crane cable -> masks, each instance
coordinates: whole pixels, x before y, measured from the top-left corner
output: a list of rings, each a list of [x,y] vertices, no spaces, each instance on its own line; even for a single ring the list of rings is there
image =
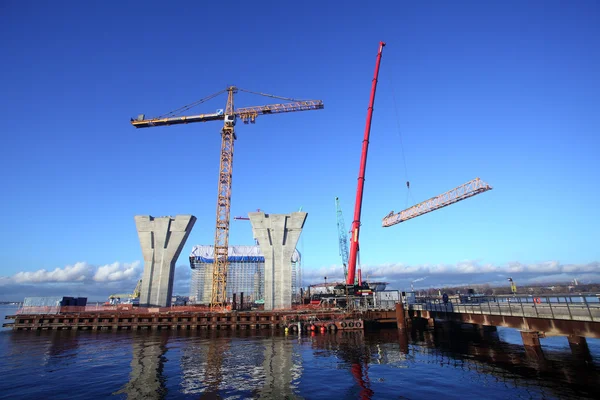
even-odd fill
[[[181,107],[162,115],[156,118],[162,118],[173,117],[178,115],[185,111],[186,111],[196,106],[214,98],[219,95],[227,91],[224,89],[197,101]]]
[[[214,98],[219,95],[226,92],[228,90],[224,89],[197,101],[184,106],[164,114],[155,118],[159,119],[176,116],[196,106]],[[248,93],[273,98],[290,101],[295,101],[299,102],[303,100],[272,95],[264,93],[250,91],[244,89],[238,88],[238,90]]]
[[[390,70],[390,75],[389,80],[391,88],[392,96],[394,105],[394,109],[396,117],[397,129],[400,141],[400,146],[401,150],[406,182],[407,192],[406,200],[406,204],[405,208],[409,207],[408,206],[409,196],[413,204],[416,204],[414,198],[410,189],[410,182],[405,155],[401,129],[400,124],[400,120],[396,98],[394,89],[392,72]]]
[[[279,99],[283,100],[299,102],[303,101],[305,100],[301,100],[292,98],[288,98],[274,95],[257,92],[255,92],[239,88],[237,89],[240,91],[242,91],[248,93],[262,96]]]

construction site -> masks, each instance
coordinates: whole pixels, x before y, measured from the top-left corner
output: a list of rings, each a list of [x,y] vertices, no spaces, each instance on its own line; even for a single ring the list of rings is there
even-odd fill
[[[16,330],[59,329],[201,329],[257,329],[265,327],[298,330],[313,330],[362,329],[366,324],[397,322],[396,304],[402,303],[402,296],[385,291],[386,282],[369,283],[364,279],[359,263],[361,216],[367,158],[375,98],[380,66],[385,43],[379,42],[361,151],[354,212],[350,229],[346,229],[339,200],[335,197],[339,248],[345,281],[330,285],[307,287],[303,284],[301,255],[296,247],[305,223],[310,223],[308,211],[296,211],[285,214],[271,214],[258,210],[240,218],[249,220],[255,242],[253,246],[231,245],[229,240],[234,148],[237,122],[254,125],[259,117],[295,112],[324,110],[322,100],[301,100],[254,92],[232,86],[197,101],[155,118],[147,118],[143,113],[131,119],[130,124],[137,129],[216,121],[221,123],[221,145],[213,245],[194,245],[189,258],[191,273],[189,304],[180,307],[172,303],[175,265],[196,222],[195,215],[160,216],[138,215],[134,217],[144,261],[144,271],[132,294],[113,294],[105,306],[72,305],[59,299],[50,304],[32,302],[12,318],[16,321],[5,325]],[[490,185],[478,178],[399,212],[391,212],[382,218],[382,227],[389,227],[493,189]],[[237,92],[245,92],[286,101],[267,105],[235,108],[234,99]],[[222,94],[227,96],[225,107],[212,113],[184,115],[188,110]]]
[[[265,288],[265,258],[258,245],[254,246],[229,246],[226,298],[228,304],[238,303],[242,309],[246,304],[253,305],[264,304]],[[191,304],[199,304],[210,305],[212,292],[214,269],[214,246],[202,246],[198,245],[193,247],[190,257],[191,278],[189,299]],[[302,299],[302,284],[300,254],[296,249],[291,257],[291,304],[300,304]]]

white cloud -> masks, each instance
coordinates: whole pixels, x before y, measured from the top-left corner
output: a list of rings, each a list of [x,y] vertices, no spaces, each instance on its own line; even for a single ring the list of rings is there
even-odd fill
[[[129,263],[117,262],[99,266],[95,266],[84,262],[80,262],[50,271],[42,269],[35,271],[19,272],[11,276],[0,276],[0,301],[22,301],[23,297],[34,296],[79,296],[88,297],[88,301],[104,301],[112,293],[131,293],[137,282],[142,276],[143,266],[139,260]],[[188,265],[181,265],[175,268],[174,294],[187,295],[189,291],[190,272]]]
[[[141,274],[140,262],[136,261],[131,264],[115,262],[115,263],[98,267],[96,272],[93,277],[93,280],[97,282],[109,282],[127,280],[137,277]]]
[[[519,262],[512,262],[502,265],[467,260],[454,264],[430,264],[408,265],[400,263],[362,266],[362,275],[364,279],[389,282],[391,288],[403,288],[409,286],[410,282],[428,275],[428,280],[420,284],[425,287],[432,286],[482,284],[500,285],[505,284],[507,277],[512,277],[520,284],[550,282],[567,282],[575,278],[581,281],[600,281],[600,262],[595,262],[584,264],[562,264],[558,261],[553,260],[544,262],[527,264]],[[304,284],[323,282],[323,277],[327,276],[329,281],[343,281],[342,267],[335,265],[314,270],[306,269],[303,274]]]
[[[79,282],[89,280],[93,273],[94,267],[84,262],[79,262],[73,265],[68,265],[63,268],[57,268],[52,271],[48,271],[44,269],[33,272],[19,272],[12,277],[12,281],[19,283],[30,283],[53,282]]]

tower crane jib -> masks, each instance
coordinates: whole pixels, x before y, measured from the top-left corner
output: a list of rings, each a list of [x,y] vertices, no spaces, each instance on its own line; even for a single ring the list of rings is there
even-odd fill
[[[468,182],[442,194],[431,198],[397,213],[391,212],[382,220],[382,227],[389,227],[408,220],[455,203],[492,189],[491,186],[478,178],[476,178]]]

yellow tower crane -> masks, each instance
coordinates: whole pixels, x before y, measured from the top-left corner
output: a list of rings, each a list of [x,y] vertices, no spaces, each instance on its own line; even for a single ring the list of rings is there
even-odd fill
[[[146,119],[143,114],[130,121],[135,128],[142,128],[221,120],[225,122],[221,132],[222,137],[217,202],[213,279],[211,301],[211,307],[215,308],[224,306],[226,302],[226,287],[228,264],[228,246],[232,173],[234,142],[236,138],[235,131],[235,124],[238,117],[245,123],[254,123],[257,116],[261,115],[323,109],[324,105],[321,100],[298,100],[244,90],[231,85],[225,89],[198,101],[156,118]],[[239,91],[290,101],[290,103],[284,103],[234,109],[234,94]],[[178,115],[197,105],[205,102],[227,91],[228,96],[225,111],[219,109],[215,113],[184,116]]]

